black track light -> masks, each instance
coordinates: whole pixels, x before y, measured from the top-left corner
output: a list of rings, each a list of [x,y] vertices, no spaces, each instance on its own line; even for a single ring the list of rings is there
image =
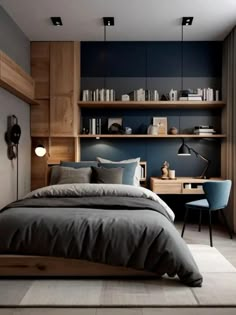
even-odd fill
[[[192,25],[193,19],[193,17],[183,17],[182,20],[182,25],[187,26]]]
[[[103,17],[103,20],[104,26],[114,26],[114,17]]]
[[[51,17],[51,20],[54,26],[62,26],[63,24],[61,18],[62,17]]]

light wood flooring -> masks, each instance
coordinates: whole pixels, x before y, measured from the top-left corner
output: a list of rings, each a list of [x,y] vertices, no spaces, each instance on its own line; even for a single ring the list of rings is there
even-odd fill
[[[21,309],[13,308],[0,308],[0,315],[77,315],[157,315],[199,315],[236,315],[236,308],[231,307],[227,308],[218,307],[216,308],[181,308],[169,308],[163,307],[165,308],[87,308],[19,308]],[[213,244],[226,258],[229,261],[236,267],[236,235],[232,241],[224,229],[224,228],[219,225],[213,225]],[[198,225],[188,224],[186,227],[184,237],[185,241],[190,244],[204,244],[209,245],[209,237],[208,226],[204,225],[202,227],[202,231],[198,233]],[[181,233],[182,223],[176,223],[177,228]]]

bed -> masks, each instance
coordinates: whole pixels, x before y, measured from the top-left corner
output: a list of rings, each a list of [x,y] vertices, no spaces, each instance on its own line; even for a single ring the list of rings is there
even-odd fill
[[[185,242],[180,236],[173,223],[174,217],[173,213],[161,198],[146,188],[123,184],[73,183],[61,183],[41,188],[29,193],[26,197],[7,206],[0,213],[0,276],[143,276],[160,277],[166,274],[171,277],[177,276],[185,284],[189,286],[201,286],[203,278]]]

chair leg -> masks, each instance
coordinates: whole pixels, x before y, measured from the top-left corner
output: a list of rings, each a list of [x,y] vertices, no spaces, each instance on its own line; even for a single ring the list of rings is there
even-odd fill
[[[223,218],[224,222],[225,225],[229,235],[232,240],[233,236],[231,232],[230,228],[227,221],[223,211],[223,209],[221,209],[220,212]]]
[[[188,208],[186,207],[185,215],[184,218],[184,222],[182,230],[181,237],[183,238],[184,233],[187,220],[188,212]]]
[[[211,212],[209,209],[209,227],[210,241],[210,246],[213,247],[212,236],[212,229],[211,216]]]
[[[199,217],[199,227],[198,231],[200,232],[201,231],[201,227],[202,215],[202,210],[200,210]]]

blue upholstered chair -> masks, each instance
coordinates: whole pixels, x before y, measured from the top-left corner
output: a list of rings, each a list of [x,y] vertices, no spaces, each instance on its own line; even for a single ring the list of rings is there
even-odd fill
[[[186,209],[181,237],[183,237],[185,229],[188,213],[189,209],[199,210],[200,214],[199,219],[199,233],[201,230],[201,223],[202,211],[208,211],[209,217],[209,226],[210,242],[210,246],[213,246],[212,237],[211,212],[215,211],[219,211],[222,216],[228,232],[231,239],[233,237],[223,211],[223,209],[227,206],[229,198],[232,183],[231,180],[224,180],[222,181],[211,181],[203,183],[203,188],[205,195],[206,199],[197,200],[195,201],[189,202],[185,204]]]

